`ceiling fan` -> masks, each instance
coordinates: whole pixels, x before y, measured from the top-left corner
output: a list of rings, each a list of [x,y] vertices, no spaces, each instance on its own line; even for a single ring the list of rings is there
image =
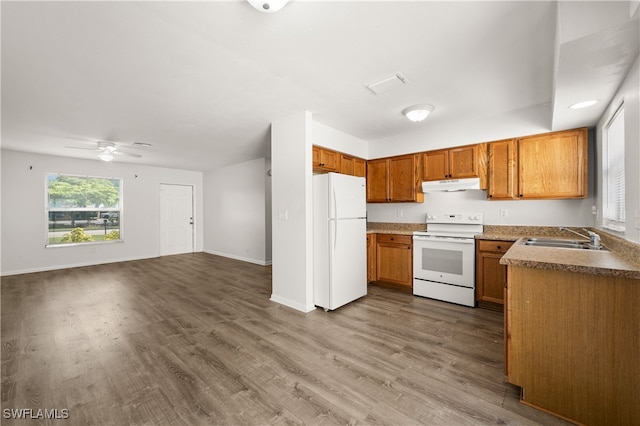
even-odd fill
[[[97,147],[93,148],[72,146],[67,146],[67,148],[75,149],[88,150],[98,152],[97,156],[102,160],[107,162],[113,160],[115,156],[119,156],[119,155],[132,157],[137,158],[143,157],[139,154],[122,151],[117,148],[116,143],[109,141],[97,141]],[[140,144],[141,146],[144,144]]]

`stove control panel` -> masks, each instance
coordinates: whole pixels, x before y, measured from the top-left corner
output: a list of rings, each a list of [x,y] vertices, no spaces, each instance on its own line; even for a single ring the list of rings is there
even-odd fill
[[[426,223],[431,224],[439,223],[444,224],[483,224],[483,213],[427,213],[426,219]]]

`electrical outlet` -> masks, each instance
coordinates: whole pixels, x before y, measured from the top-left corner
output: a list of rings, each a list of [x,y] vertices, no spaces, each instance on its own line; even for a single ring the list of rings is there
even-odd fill
[[[398,209],[397,212],[397,217],[399,218],[403,218],[403,209]]]
[[[278,220],[285,221],[289,220],[288,219],[288,210],[286,209],[280,209],[278,212]]]
[[[508,218],[508,210],[506,209],[500,209],[500,217],[503,218]]]

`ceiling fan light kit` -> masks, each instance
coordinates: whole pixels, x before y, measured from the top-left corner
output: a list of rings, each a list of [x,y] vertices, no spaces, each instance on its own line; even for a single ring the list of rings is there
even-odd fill
[[[261,12],[266,13],[274,13],[280,10],[287,4],[289,0],[247,0],[255,9]]]
[[[408,119],[413,122],[420,122],[427,118],[427,117],[434,109],[433,105],[423,104],[418,105],[414,105],[406,108],[402,110],[402,114]]]
[[[113,155],[107,151],[101,153],[97,156],[103,161],[108,162],[113,160]]]

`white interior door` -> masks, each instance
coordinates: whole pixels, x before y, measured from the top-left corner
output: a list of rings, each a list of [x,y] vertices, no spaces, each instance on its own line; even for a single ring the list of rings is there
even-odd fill
[[[160,243],[160,255],[169,255],[194,252],[194,239],[193,200],[193,187],[188,185],[160,184],[160,226],[161,230]]]

